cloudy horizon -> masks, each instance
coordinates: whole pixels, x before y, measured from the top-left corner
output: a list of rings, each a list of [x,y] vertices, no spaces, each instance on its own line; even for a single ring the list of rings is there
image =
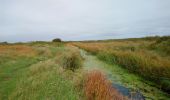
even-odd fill
[[[166,35],[170,35],[170,0],[0,0],[0,42],[6,41],[11,42],[41,41],[49,41],[55,38],[60,38],[63,40],[88,40],[107,39],[130,38],[150,36],[160,35],[161,36]]]

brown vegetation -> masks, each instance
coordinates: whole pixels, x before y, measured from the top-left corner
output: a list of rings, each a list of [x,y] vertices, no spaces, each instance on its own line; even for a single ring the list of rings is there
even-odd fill
[[[107,79],[104,74],[103,74],[99,71],[93,71],[89,73],[88,72],[87,77],[85,83],[85,94],[88,100],[125,100],[125,97],[124,97],[120,94],[119,93],[116,89],[113,88],[111,82],[108,80]]]
[[[0,45],[0,54],[6,54],[6,55],[10,54],[10,56],[33,56],[37,53],[32,47],[23,45]]]

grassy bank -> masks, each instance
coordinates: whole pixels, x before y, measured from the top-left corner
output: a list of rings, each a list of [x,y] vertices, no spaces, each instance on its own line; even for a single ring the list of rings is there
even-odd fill
[[[129,70],[130,72],[135,73],[145,78],[146,79],[154,82],[158,88],[162,89],[168,93],[169,93],[170,89],[170,61],[169,63],[170,57],[169,50],[170,50],[168,46],[170,42],[170,37],[147,37],[149,38],[135,39],[116,40],[102,41],[80,42],[76,42],[72,44],[79,47],[80,47],[93,54],[97,55],[98,58],[107,62],[111,64],[117,64]]]
[[[18,44],[6,44],[0,45],[0,99],[5,100],[9,99],[10,100],[21,100],[25,99],[30,100],[51,99],[55,99],[74,100],[79,99],[81,92],[81,91],[77,92],[73,78],[75,73],[69,71],[65,71],[61,66],[59,62],[60,62],[61,56],[65,52],[65,48],[66,48],[63,43],[57,43],[37,42],[32,42],[34,43]]]

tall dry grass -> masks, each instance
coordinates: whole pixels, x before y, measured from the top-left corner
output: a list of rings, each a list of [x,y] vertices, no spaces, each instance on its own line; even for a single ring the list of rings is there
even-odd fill
[[[90,52],[93,54],[97,55],[98,58],[107,62],[111,64],[117,64],[127,69],[131,72],[135,73],[147,79],[156,83],[156,86],[162,89],[167,92],[170,92],[170,64],[169,59],[170,61],[170,55],[162,56],[157,50],[153,49],[152,50],[148,49],[150,46],[156,42],[158,42],[156,40],[148,41],[141,41],[143,40],[137,41],[133,41],[121,40],[121,41],[101,42],[93,42],[85,43],[81,42],[72,44],[78,47]]]
[[[27,57],[31,56],[35,56],[37,54],[36,50],[29,46],[23,45],[0,45],[0,52],[1,56],[3,53],[3,55],[16,56],[29,56]]]
[[[112,83],[108,80],[107,80],[106,76],[99,71],[95,70],[96,71],[89,72],[86,77],[87,77],[85,81],[85,83],[84,87],[85,93],[87,100],[127,100],[127,98],[123,97],[116,89],[112,87]]]

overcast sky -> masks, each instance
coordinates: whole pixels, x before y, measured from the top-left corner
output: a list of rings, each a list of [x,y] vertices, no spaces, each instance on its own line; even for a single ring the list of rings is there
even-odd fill
[[[98,39],[119,38],[140,37],[154,35],[170,35],[170,0],[0,0],[0,41],[17,42],[22,41],[45,40],[50,40],[58,37],[64,40],[83,40]]]

